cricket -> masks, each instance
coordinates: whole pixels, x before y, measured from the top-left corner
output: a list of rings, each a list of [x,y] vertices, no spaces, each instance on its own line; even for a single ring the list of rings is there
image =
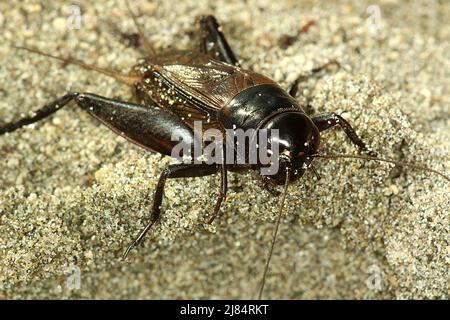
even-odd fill
[[[120,73],[75,59],[29,47],[19,46],[15,48],[102,74],[130,87],[132,93],[138,102],[123,101],[89,92],[78,91],[62,93],[60,97],[38,109],[33,114],[8,123],[0,122],[0,135],[10,134],[24,127],[47,119],[67,105],[74,104],[127,141],[149,152],[173,157],[174,153],[189,160],[169,165],[160,175],[153,196],[153,202],[148,212],[147,222],[124,251],[122,259],[132,259],[131,253],[146,255],[139,247],[163,213],[161,209],[167,180],[220,175],[220,187],[209,211],[205,212],[206,222],[211,223],[220,217],[221,204],[226,200],[228,190],[227,173],[258,170],[265,187],[271,190],[282,187],[282,192],[274,193],[279,196],[278,214],[274,227],[272,239],[259,282],[259,289],[255,296],[260,300],[264,295],[265,283],[275,246],[285,204],[288,198],[290,186],[295,183],[303,183],[301,179],[308,170],[320,180],[320,175],[314,164],[320,161],[354,160],[359,161],[386,162],[411,170],[424,171],[450,182],[447,174],[417,163],[400,161],[385,157],[369,147],[351,124],[352,120],[335,113],[310,115],[296,99],[299,85],[310,77],[321,76],[340,68],[340,62],[332,59],[323,65],[315,68],[307,76],[301,75],[288,88],[284,88],[269,77],[246,68],[244,63],[232,49],[217,19],[212,15],[204,15],[197,19],[199,40],[189,51],[174,50],[158,52],[153,46],[133,9],[128,5],[129,13],[135,24],[139,41],[147,55],[133,66],[130,73]],[[321,150],[322,133],[332,128],[339,128],[355,147],[355,154],[326,153]],[[199,144],[211,152],[208,161],[197,160],[206,154],[194,154],[194,144]],[[245,139],[237,143],[237,136],[225,137],[225,132],[248,132]],[[198,136],[208,130],[214,130],[213,139],[205,139]],[[302,33],[314,26],[314,22],[308,22]],[[195,130],[196,122],[201,124],[200,133]],[[265,130],[271,133],[265,136],[258,134]],[[181,140],[184,148],[176,148]],[[229,155],[232,151],[237,151],[237,155]],[[252,150],[256,151],[251,162]],[[270,167],[276,170],[263,170]]]

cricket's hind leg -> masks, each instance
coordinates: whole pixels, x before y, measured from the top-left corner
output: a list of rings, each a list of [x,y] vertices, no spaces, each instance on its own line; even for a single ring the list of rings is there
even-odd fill
[[[46,118],[73,101],[80,107],[115,132],[133,143],[151,151],[155,151],[165,155],[171,155],[172,149],[180,141],[171,141],[172,133],[176,132],[179,137],[185,143],[193,145],[194,141],[194,135],[191,129],[175,115],[156,107],[147,106],[111,99],[88,93],[71,92],[36,111],[32,116],[25,117],[17,121],[5,124],[0,126],[0,135],[14,131],[24,126],[37,122]]]
[[[215,17],[211,15],[204,15],[199,18],[199,23],[201,35],[199,46],[200,52],[210,54],[216,59],[236,66],[240,66],[239,62],[228,43],[224,35],[220,30],[221,28],[217,21]]]
[[[195,143],[201,145],[201,141],[194,142],[197,138],[191,129],[178,117],[160,108],[155,104],[151,106],[147,104],[143,106],[138,104],[111,99],[88,93],[71,92],[35,111],[32,116],[26,117],[14,122],[0,125],[0,135],[17,130],[27,125],[35,123],[48,117],[73,101],[92,116],[129,141],[148,150],[158,152],[165,155],[171,155],[173,148],[182,141],[193,152]],[[165,181],[170,178],[197,177],[221,173],[221,186],[210,222],[216,217],[227,191],[227,174],[225,162],[217,164],[194,163],[170,165],[161,175],[154,196],[154,201],[150,216],[150,221],[125,253],[124,257],[140,242],[148,231],[159,218],[164,189]],[[172,140],[172,133],[176,133],[178,140]],[[175,156],[183,156],[183,150]]]

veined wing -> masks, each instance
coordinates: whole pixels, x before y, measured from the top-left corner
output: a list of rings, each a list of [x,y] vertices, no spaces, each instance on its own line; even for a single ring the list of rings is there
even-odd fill
[[[246,88],[260,84],[271,83],[275,82],[261,75],[214,59],[208,55],[188,52],[176,52],[159,58],[152,62],[154,70],[175,87],[178,92],[197,102],[200,108],[211,111],[220,109],[230,101],[237,94]]]

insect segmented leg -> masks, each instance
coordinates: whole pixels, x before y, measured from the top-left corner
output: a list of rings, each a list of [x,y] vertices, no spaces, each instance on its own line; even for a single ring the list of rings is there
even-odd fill
[[[51,103],[46,105],[35,112],[33,116],[25,117],[17,121],[5,124],[0,126],[0,135],[10,132],[12,132],[22,127],[39,121],[49,116],[57,111],[66,105],[76,97],[78,93],[69,93]]]
[[[142,240],[148,231],[159,219],[161,206],[163,198],[165,184],[167,179],[172,178],[200,177],[210,175],[217,173],[220,168],[220,165],[214,164],[207,164],[204,163],[200,164],[179,164],[171,165],[161,174],[154,195],[154,199],[149,221],[145,227],[127,249],[124,253],[123,258],[126,259],[130,251],[135,247],[140,244]]]
[[[315,21],[311,20],[307,22],[297,31],[297,33],[296,34],[292,36],[288,35],[283,35],[278,39],[278,43],[282,49],[286,49],[299,40],[299,39],[302,34],[307,33],[312,26],[315,25]]]
[[[344,131],[350,140],[356,145],[357,145],[361,152],[366,152],[372,156],[376,156],[375,152],[368,150],[367,146],[357,134],[350,124],[342,117],[340,115],[333,113],[328,114],[320,115],[312,117],[312,120],[319,130],[319,131],[323,131],[328,129],[338,124]]]
[[[274,185],[270,184],[270,183],[266,176],[261,176],[261,187],[263,188],[267,191],[274,197],[279,197],[281,194],[281,192],[277,190],[276,189]]]
[[[174,128],[178,128],[178,132],[181,136],[184,142],[193,144],[195,138],[191,129],[177,117],[161,109],[102,97],[91,93],[83,93],[73,92],[69,93],[36,111],[32,116],[23,118],[17,121],[0,126],[0,135],[5,133],[14,131],[24,126],[34,123],[47,117],[59,110],[72,101],[115,132],[131,142],[151,151],[155,151],[167,155],[171,155],[172,149],[179,141],[171,141],[171,136]]]
[[[322,71],[329,68],[331,66],[335,66],[339,68],[340,66],[339,62],[335,60],[332,60],[319,67],[312,69],[310,74],[308,75],[300,75],[297,79],[293,81],[288,91],[291,96],[295,98],[298,92],[298,87],[300,83],[305,81],[310,77],[316,75]]]
[[[211,216],[207,221],[208,224],[211,224],[219,214],[220,207],[222,203],[226,196],[228,187],[227,180],[227,168],[225,162],[222,162],[224,163],[220,166],[221,176],[221,188],[218,195],[214,209],[214,210]]]
[[[211,54],[214,58],[222,61],[236,66],[240,66],[240,65],[236,57],[228,43],[224,35],[220,30],[220,27],[215,17],[211,15],[200,16],[199,22],[201,31],[200,52],[204,53]]]

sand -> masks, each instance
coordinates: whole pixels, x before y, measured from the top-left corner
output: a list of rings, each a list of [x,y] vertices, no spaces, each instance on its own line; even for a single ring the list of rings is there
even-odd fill
[[[161,221],[148,235],[143,245],[132,252],[126,263],[120,259],[123,251],[145,224],[158,176],[172,160],[142,150],[120,138],[73,106],[57,113],[52,119],[0,137],[0,299],[92,298],[96,299],[255,298],[274,227],[278,199],[262,188],[257,173],[230,174],[230,191],[219,218],[211,227],[203,223],[218,190],[219,176],[169,181]],[[335,58],[343,67],[302,83],[298,100],[312,113],[338,112],[348,119],[371,148],[386,157],[424,164],[441,171],[449,171],[450,131],[450,30],[443,28],[450,18],[450,2],[384,0],[377,3],[354,0],[331,4],[327,1],[186,1],[176,5],[171,2],[134,1],[133,5],[153,45],[159,50],[192,47],[196,16],[206,13],[215,13],[243,65],[275,79],[285,88],[296,77]],[[316,166],[322,177],[318,182],[311,172],[291,187],[263,298],[275,299],[372,299],[449,298],[449,183],[436,175],[369,162],[316,160]],[[0,123],[12,121],[73,89],[126,100],[130,98],[129,89],[109,78],[12,48],[13,44],[34,47],[50,53],[73,56],[98,65],[127,72],[143,53],[125,42],[119,34],[136,32],[122,0],[96,2],[79,1],[82,15],[79,29],[68,29],[68,24],[77,27],[77,19],[68,20],[74,9],[67,1],[10,1],[0,3]],[[357,152],[339,129],[330,130],[322,135],[322,152]],[[315,24],[287,49],[279,46],[280,37],[293,34],[311,19]]]

